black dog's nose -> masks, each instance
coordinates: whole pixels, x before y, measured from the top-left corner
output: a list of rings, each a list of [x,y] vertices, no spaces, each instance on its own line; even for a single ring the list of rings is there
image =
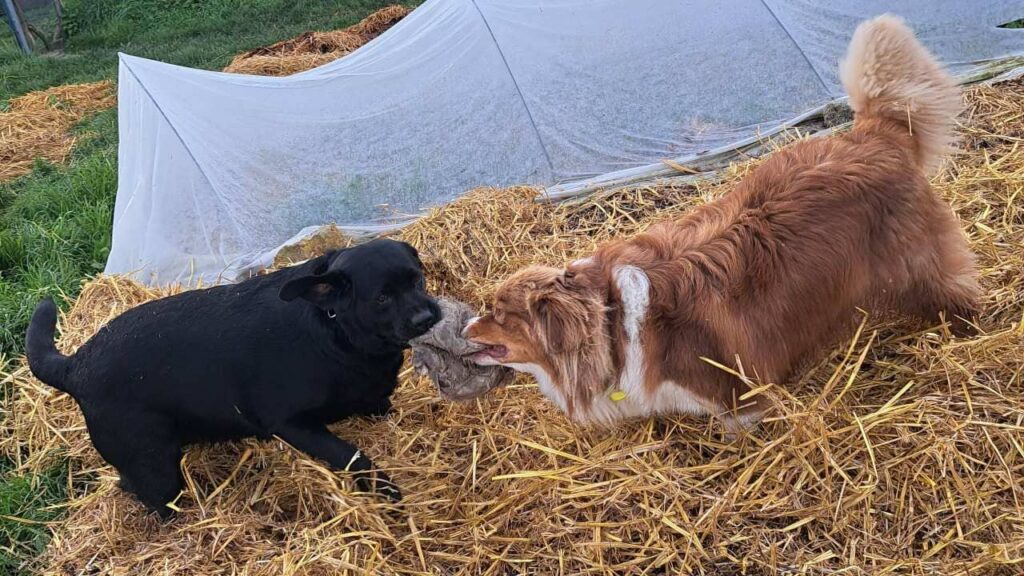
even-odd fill
[[[436,314],[430,308],[425,308],[415,313],[411,319],[411,324],[415,329],[424,331],[428,329],[436,323],[438,319]]]

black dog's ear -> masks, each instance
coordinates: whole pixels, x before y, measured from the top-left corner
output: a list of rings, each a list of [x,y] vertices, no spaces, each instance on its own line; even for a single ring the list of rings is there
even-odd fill
[[[331,262],[338,252],[335,250],[331,250],[318,257],[313,259],[309,263],[312,267],[312,273],[315,275],[323,275],[327,270]]]
[[[420,258],[419,253],[413,246],[405,242],[399,242],[402,247],[412,256],[414,260],[422,266],[422,263]]]
[[[344,295],[348,291],[350,284],[346,275],[338,270],[327,274],[303,276],[289,281],[282,286],[279,295],[282,300],[289,301],[301,297],[320,307],[330,307],[339,295]]]

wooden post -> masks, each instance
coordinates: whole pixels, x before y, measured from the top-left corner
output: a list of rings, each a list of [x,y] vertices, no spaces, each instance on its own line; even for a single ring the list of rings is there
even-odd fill
[[[3,0],[3,7],[8,19],[9,24],[15,37],[16,42],[24,54],[32,54],[32,41],[28,34],[23,15],[15,0]]]
[[[63,50],[64,46],[64,40],[62,16],[62,0],[53,0],[54,7],[56,18],[56,22],[52,38],[52,48],[58,50]]]

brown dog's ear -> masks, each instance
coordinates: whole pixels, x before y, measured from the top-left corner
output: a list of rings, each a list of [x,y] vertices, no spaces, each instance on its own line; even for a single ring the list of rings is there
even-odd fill
[[[570,418],[575,418],[576,411],[588,409],[594,397],[602,391],[611,372],[610,348],[604,326],[605,307],[597,295],[574,289],[567,289],[558,279],[546,286],[538,289],[531,305],[532,313],[540,328],[538,341],[548,353],[548,359],[555,373],[554,378],[564,390],[565,409]]]
[[[567,269],[563,274],[555,279],[555,284],[559,287],[567,291],[581,293],[597,291],[598,287],[594,277],[594,272],[590,270],[584,270],[578,271]]]
[[[575,280],[576,276],[575,272],[567,268],[562,274],[555,279],[555,283],[560,287],[567,290],[571,290],[577,287]]]
[[[557,353],[578,349],[586,343],[589,325],[593,319],[588,318],[587,307],[557,280],[550,287],[539,288],[531,307],[541,328],[541,340],[546,348]]]
[[[327,274],[317,275],[308,275],[293,279],[283,285],[278,296],[285,301],[291,301],[300,297],[322,308],[333,308],[338,304],[340,299],[348,293],[350,287],[350,283],[346,275],[338,270]]]
[[[601,293],[606,291],[607,287],[602,269],[593,256],[584,260],[577,261],[568,265],[560,276],[556,277],[556,283],[568,290],[593,293],[597,297],[601,297]]]

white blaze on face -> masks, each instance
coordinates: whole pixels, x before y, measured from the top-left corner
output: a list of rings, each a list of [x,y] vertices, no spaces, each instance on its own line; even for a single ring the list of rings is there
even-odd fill
[[[501,364],[499,361],[490,355],[484,352],[477,352],[470,356],[471,361],[476,364],[482,366],[496,366]],[[462,332],[462,337],[466,338],[470,327],[479,321],[480,317],[479,316],[470,319],[467,323]]]
[[[462,338],[466,338],[468,333],[469,328],[480,320],[479,316],[470,319],[466,324],[461,333]]]

